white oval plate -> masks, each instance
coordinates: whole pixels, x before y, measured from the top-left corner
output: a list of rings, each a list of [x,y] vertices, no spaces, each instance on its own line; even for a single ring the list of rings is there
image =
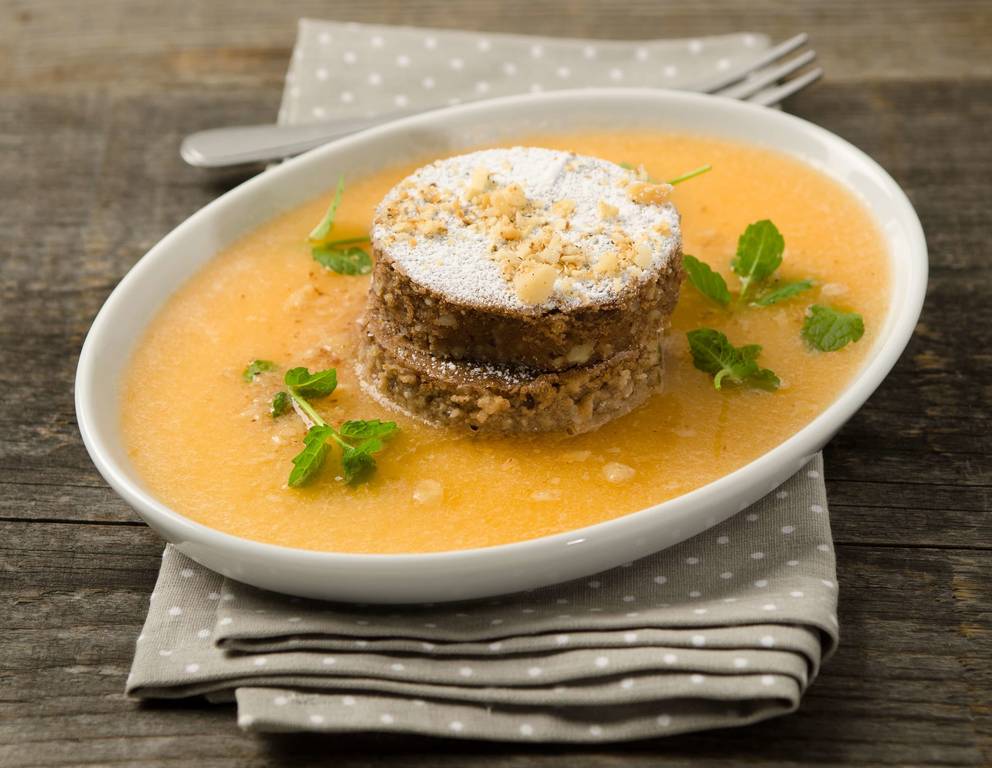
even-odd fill
[[[777,111],[716,97],[643,89],[590,89],[495,99],[411,117],[328,144],[251,179],[194,214],[147,253],[117,286],[96,318],[83,346],[76,377],[76,408],[81,433],[93,461],[108,483],[160,534],[193,559],[226,576],[267,589],[306,597],[367,602],[438,602],[502,594],[589,575],[657,551],[702,532],[765,495],[802,466],[868,398],[891,369],[910,338],[922,306],[928,271],[926,244],[918,218],[904,193],[883,169],[854,146],[815,125]],[[119,432],[119,383],[136,341],[170,295],[226,245],[273,216],[326,192],[338,174],[357,175],[409,160],[541,132],[572,132],[579,130],[651,129],[712,135],[770,147],[800,159],[840,181],[868,206],[886,239],[892,265],[891,306],[866,363],[836,401],[806,427],[750,464],[697,490],[642,511],[566,533],[489,548],[411,555],[345,554],[294,549],[239,538],[192,521],[150,494],[129,462]]]

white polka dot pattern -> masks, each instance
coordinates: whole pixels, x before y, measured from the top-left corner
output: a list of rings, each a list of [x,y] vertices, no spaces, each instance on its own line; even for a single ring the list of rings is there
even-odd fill
[[[676,88],[712,78],[757,59],[768,45],[765,36],[741,34],[694,40],[656,40],[633,42],[553,38],[533,42],[525,36],[475,33],[368,25],[350,27],[344,23],[302,20],[278,121],[292,124],[410,110],[420,110],[482,98],[568,88],[611,85]]]

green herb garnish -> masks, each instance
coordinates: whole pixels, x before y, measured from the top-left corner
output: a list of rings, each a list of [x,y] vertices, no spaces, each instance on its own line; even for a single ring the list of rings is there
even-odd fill
[[[344,176],[339,176],[338,183],[335,194],[324,216],[318,224],[309,234],[308,239],[311,245],[317,245],[325,243],[328,239],[333,227],[337,209],[339,206],[343,195],[344,187]]]
[[[342,175],[338,181],[336,192],[323,218],[310,233],[308,239],[312,257],[323,266],[339,274],[348,275],[363,275],[371,272],[372,262],[368,253],[356,244],[368,241],[368,237],[358,237],[330,240],[333,231],[337,210],[342,199],[344,188],[344,179]]]
[[[686,253],[683,257],[683,264],[691,284],[704,295],[725,307],[731,300],[731,296],[724,278],[705,263]]]
[[[351,420],[340,424],[339,433],[345,438],[361,440],[380,439],[385,439],[398,430],[396,422],[383,422],[379,420]]]
[[[758,286],[764,289],[750,302],[752,306],[765,307],[786,300],[813,287],[813,282],[809,280],[781,283],[774,282],[766,286],[782,262],[784,247],[784,238],[772,222],[767,219],[749,225],[739,239],[736,254],[730,265],[741,283],[737,300],[743,304]],[[732,296],[723,277],[707,264],[692,256],[685,254],[683,260],[687,276],[691,284],[704,295],[725,307],[730,303]]]
[[[809,280],[803,280],[795,282],[779,284],[767,290],[757,297],[752,303],[754,305],[764,307],[786,300],[813,287],[813,282]]]
[[[242,373],[242,378],[248,382],[253,382],[258,375],[264,372],[270,372],[277,368],[276,364],[271,361],[260,359],[255,359],[248,364]]]
[[[304,449],[292,459],[293,466],[287,483],[292,487],[300,487],[310,482],[319,472],[325,462],[329,450],[328,441],[333,435],[334,429],[326,425],[315,425],[309,429],[304,437]]]
[[[366,481],[377,466],[373,454],[382,450],[386,440],[399,430],[395,423],[376,420],[351,420],[343,422],[337,429],[326,423],[308,400],[328,397],[337,387],[336,368],[311,372],[305,367],[295,367],[285,372],[284,379],[287,390],[276,392],[270,404],[270,414],[276,418],[288,412],[295,405],[309,428],[304,438],[304,448],[292,459],[293,465],[288,481],[290,487],[299,487],[307,484],[319,474],[334,443],[340,447],[343,476],[346,483],[355,484]],[[260,373],[277,369],[274,362],[254,359],[244,371],[243,376],[249,383]]]
[[[766,219],[749,225],[739,239],[736,254],[730,265],[741,282],[740,297],[744,301],[753,286],[768,279],[781,266],[784,247],[784,239],[778,229],[771,221]]]
[[[812,305],[801,330],[802,338],[812,347],[821,351],[837,351],[852,342],[856,342],[864,335],[864,323],[861,315],[854,312],[846,312],[822,305]]]
[[[338,435],[335,439],[340,443],[343,449],[342,462],[346,482],[351,483],[362,482],[375,468],[375,461],[372,455],[383,448],[383,442],[399,430],[395,422],[384,422],[377,420],[359,421],[353,420],[344,422],[338,429]]]
[[[270,405],[270,413],[273,418],[277,418],[290,410],[291,406],[291,399],[287,392],[279,390],[273,398]]]
[[[348,275],[366,275],[372,270],[372,262],[368,253],[361,248],[354,246],[343,248],[329,244],[312,247],[311,252],[315,261],[339,274]]]
[[[762,349],[760,345],[748,345],[738,348],[733,345],[723,333],[709,328],[702,328],[686,333],[695,367],[713,376],[714,387],[719,390],[724,380],[729,379],[732,383],[772,390],[779,388],[780,380],[772,371],[758,367],[756,360]]]
[[[305,367],[296,367],[286,372],[284,379],[285,383],[290,387],[290,392],[304,398],[308,397],[319,398],[327,396],[334,391],[337,385],[336,369],[329,369],[312,373]]]
[[[336,369],[312,372],[304,367],[296,367],[287,372],[284,381],[288,388],[287,398],[292,400],[313,424],[304,438],[304,448],[293,460],[293,467],[288,482],[291,487],[299,487],[307,484],[317,475],[324,464],[332,441],[340,447],[342,467],[345,481],[353,485],[367,480],[376,467],[373,455],[383,449],[384,441],[399,429],[394,422],[352,420],[343,422],[338,429],[326,423],[308,400],[329,396],[337,386]]]
[[[713,169],[710,164],[706,164],[681,175],[667,181],[667,183],[674,186],[708,172]]]

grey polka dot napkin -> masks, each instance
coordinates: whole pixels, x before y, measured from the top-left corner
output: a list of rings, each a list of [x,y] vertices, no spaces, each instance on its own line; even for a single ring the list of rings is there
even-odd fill
[[[551,38],[305,20],[301,20],[278,121],[295,124],[426,109],[496,96],[594,86],[634,86],[690,89],[756,60],[768,48],[767,36],[745,33],[695,39],[626,41]]]
[[[126,688],[136,698],[204,697],[213,703],[236,702],[240,727],[253,731],[394,731],[472,739],[581,742],[635,739],[753,722],[792,711],[837,641],[835,568],[820,460],[819,455],[778,490],[730,520],[672,549],[593,577],[493,600],[396,608],[322,603],[265,592],[218,576],[168,546]],[[745,34],[697,40],[626,42],[552,39],[349,24],[303,20],[279,117],[286,124],[437,106],[469,99],[534,90],[610,84],[686,87],[756,56],[768,46],[765,37]]]

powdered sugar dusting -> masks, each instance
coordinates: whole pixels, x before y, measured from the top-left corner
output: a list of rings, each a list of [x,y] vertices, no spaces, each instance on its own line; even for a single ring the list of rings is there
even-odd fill
[[[655,275],[677,253],[681,240],[678,213],[672,204],[643,204],[634,201],[628,189],[637,176],[632,172],[605,160],[549,149],[517,147],[509,149],[490,149],[442,160],[423,167],[391,190],[376,213],[372,236],[376,248],[416,282],[456,303],[520,311],[570,310],[577,307],[612,303]],[[546,237],[553,231],[571,255],[565,264],[554,264],[553,284],[537,302],[523,302],[519,284],[515,286],[499,256],[516,245],[514,238],[506,241],[472,222],[480,178],[497,191],[515,184],[522,188],[529,207],[538,214],[542,222],[533,232]],[[407,234],[397,224],[397,212],[418,205],[418,191],[429,189],[437,200],[455,205],[430,205],[419,212],[428,211],[429,222],[421,221],[419,231]],[[629,261],[632,247],[637,248],[637,265]],[[617,260],[625,252],[628,258]]]

